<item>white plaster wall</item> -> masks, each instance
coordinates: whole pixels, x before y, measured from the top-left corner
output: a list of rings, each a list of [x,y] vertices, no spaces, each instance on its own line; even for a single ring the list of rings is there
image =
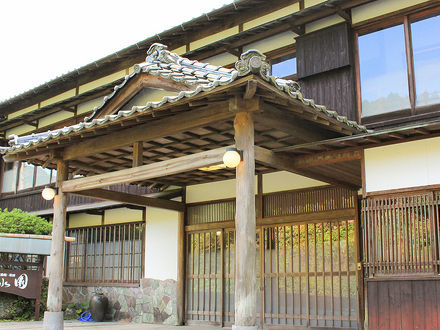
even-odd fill
[[[440,183],[440,137],[380,147],[365,150],[365,184],[366,192],[431,185]]]
[[[178,262],[177,257],[178,235],[178,212],[156,208],[147,207],[146,212],[146,242],[145,265],[145,277],[154,279],[163,280],[170,279],[177,280],[177,270]]]
[[[263,175],[263,193],[268,193],[287,190],[308,188],[325,185],[326,183],[312,179],[296,174],[289,172],[283,171],[270,173]]]
[[[131,209],[124,207],[122,208],[108,209],[104,211],[104,224],[110,224],[121,223],[132,222],[143,221],[143,214],[142,210],[135,209]]]
[[[380,1],[375,1],[371,3],[356,7],[352,9],[352,23],[355,24],[375,17],[396,11],[422,3],[430,1],[424,0],[384,0]]]
[[[74,214],[69,214],[69,228],[72,228],[83,227],[101,225],[102,219],[101,215],[96,215],[84,213],[72,213]]]
[[[296,42],[295,38],[298,35],[293,32],[287,31],[268,38],[263,39],[243,46],[243,52],[252,49],[256,49],[264,53],[285,46],[293,44]]]
[[[186,197],[187,203],[192,203],[229,198],[235,198],[236,186],[235,179],[216,182],[201,184],[187,186]],[[278,191],[307,188],[324,185],[325,183],[292,173],[284,171],[263,174],[263,193],[269,193]],[[255,178],[255,193],[257,193],[257,175]]]

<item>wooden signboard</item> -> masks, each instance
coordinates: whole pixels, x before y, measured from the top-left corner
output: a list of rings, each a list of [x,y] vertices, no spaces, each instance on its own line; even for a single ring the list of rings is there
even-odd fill
[[[0,269],[0,292],[3,292],[12,294],[30,299],[36,299],[35,308],[35,320],[39,320],[40,308],[40,301],[42,281],[43,269],[42,265],[40,265],[39,270],[20,270]]]
[[[0,269],[0,292],[4,292],[20,296],[31,299],[36,299],[40,297],[42,280],[42,272],[37,270],[18,270]]]

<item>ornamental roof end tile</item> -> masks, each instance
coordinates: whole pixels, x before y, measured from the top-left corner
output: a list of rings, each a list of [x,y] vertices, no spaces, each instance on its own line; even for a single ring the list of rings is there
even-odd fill
[[[335,111],[327,110],[325,106],[315,104],[314,100],[304,98],[300,90],[300,85],[295,81],[282,79],[270,75],[270,66],[266,61],[266,56],[257,50],[249,50],[242,54],[235,64],[235,70],[184,58],[167,50],[167,46],[156,42],[149,48],[145,62],[135,65],[133,73],[125,77],[122,83],[114,87],[112,93],[104,97],[101,105],[93,109],[93,113],[80,123],[55,130],[19,137],[15,135],[9,137],[9,147],[0,149],[2,154],[27,148],[61,136],[93,127],[102,125],[110,121],[115,121],[122,117],[128,117],[136,113],[152,113],[167,103],[173,103],[185,98],[190,98],[202,92],[212,91],[219,86],[225,86],[239,78],[252,74],[260,77],[276,88],[292,98],[301,102],[313,111],[324,114],[353,129],[363,133],[368,132],[365,126],[360,125],[356,122],[348,120],[345,116],[339,116]],[[180,92],[175,96],[166,96],[156,102],[149,101],[144,106],[135,106],[128,110],[119,110],[117,114],[107,115],[101,118],[95,118],[103,107],[135,76],[144,73],[172,80],[190,87],[190,90]]]

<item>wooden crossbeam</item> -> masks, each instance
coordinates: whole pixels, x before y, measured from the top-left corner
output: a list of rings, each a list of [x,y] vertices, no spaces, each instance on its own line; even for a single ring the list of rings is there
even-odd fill
[[[302,156],[296,156],[293,161],[293,166],[298,169],[310,167],[315,166],[327,165],[337,163],[361,159],[361,150],[357,147],[356,149],[338,150],[313,154]]]
[[[148,197],[140,195],[129,194],[127,193],[103,189],[95,188],[97,189],[92,189],[74,192],[74,194],[105,200],[112,201],[120,202],[126,204],[142,206],[147,206],[160,208],[179,211],[185,211],[185,204],[181,202],[174,201],[163,199]]]
[[[199,127],[216,121],[228,119],[235,115],[229,111],[229,104],[226,102],[215,104],[200,110],[194,110],[169,117],[157,120],[153,122],[127,128],[108,135],[98,137],[74,144],[65,148],[63,156],[64,160],[69,160],[87,156],[93,154],[102,152],[129,145],[137,141],[145,141]]]
[[[356,185],[329,177],[328,176],[316,173],[310,171],[305,168],[298,168],[294,165],[295,161],[295,157],[290,156],[285,154],[278,154],[270,150],[257,146],[255,146],[255,160],[267,166],[287,171],[304,176],[317,180],[328,183],[352,188]]]
[[[172,175],[184,172],[195,170],[202,167],[207,167],[221,163],[226,147],[216,149],[172,159],[155,163],[107,173],[88,177],[80,178],[63,182],[62,191],[71,193],[86,190],[94,189],[117,184],[135,182]]]

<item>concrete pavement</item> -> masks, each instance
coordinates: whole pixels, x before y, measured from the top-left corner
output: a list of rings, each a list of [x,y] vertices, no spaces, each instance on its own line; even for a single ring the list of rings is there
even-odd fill
[[[197,325],[187,326],[170,326],[164,325],[142,324],[118,322],[102,322],[90,323],[71,320],[64,321],[64,329],[69,330],[73,329],[78,330],[98,330],[95,328],[100,328],[99,330],[103,330],[108,329],[113,330],[168,330],[166,329],[175,330],[211,330],[222,329],[214,326],[201,326]],[[0,329],[17,330],[43,329],[43,321],[31,321],[29,322],[0,322]]]

